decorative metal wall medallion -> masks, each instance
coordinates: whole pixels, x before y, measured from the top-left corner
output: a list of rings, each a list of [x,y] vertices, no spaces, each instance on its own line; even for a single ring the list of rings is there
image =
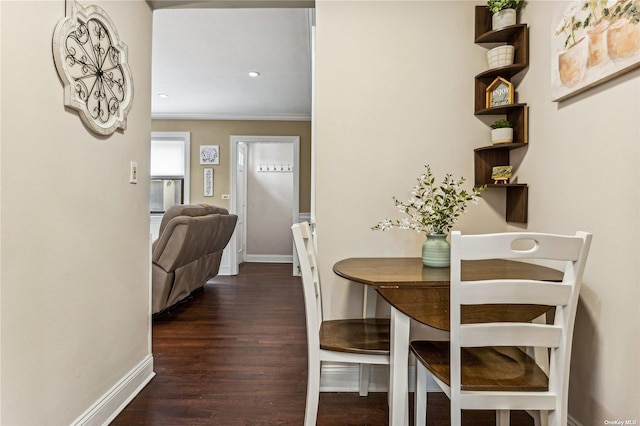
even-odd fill
[[[133,95],[133,80],[128,64],[127,46],[120,39],[113,22],[103,9],[93,5],[84,7],[73,0],[67,0],[67,16],[58,23],[53,36],[53,56],[58,73],[64,85],[64,105],[78,111],[83,122],[94,132],[103,135],[110,135],[119,128],[126,129],[127,115],[132,105]]]

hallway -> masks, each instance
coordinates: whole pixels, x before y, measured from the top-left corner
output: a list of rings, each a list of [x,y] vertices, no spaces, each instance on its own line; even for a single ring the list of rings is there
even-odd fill
[[[243,426],[299,426],[303,423],[307,374],[304,308],[300,277],[291,277],[291,264],[244,263],[238,276],[218,276],[192,298],[155,322],[153,326],[153,350],[156,376],[111,424],[116,426],[147,425],[161,426],[186,425]],[[387,393],[370,393],[368,397],[359,397],[357,393],[321,393],[317,425],[322,426],[384,426],[388,424]],[[430,394],[429,413],[430,425],[445,426],[449,424],[449,402],[443,394]],[[465,425],[495,426],[495,419],[492,412],[465,412]],[[533,425],[525,414],[512,413],[512,426]]]
[[[156,376],[114,421],[111,425],[208,425],[225,426],[248,425],[301,425],[303,421],[306,386],[306,342],[303,298],[299,277],[291,277],[291,264],[244,263],[238,276],[218,276],[191,300],[153,323],[153,349]],[[371,394],[369,398],[359,398],[357,394],[321,394],[318,425],[387,425],[386,393]]]

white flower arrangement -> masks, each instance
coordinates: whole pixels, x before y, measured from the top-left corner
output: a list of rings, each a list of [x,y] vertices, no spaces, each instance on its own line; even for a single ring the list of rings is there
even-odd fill
[[[410,218],[396,219],[385,219],[370,229],[386,231],[396,227],[400,229],[410,229],[428,234],[446,234],[457,221],[459,216],[466,211],[468,201],[476,204],[486,186],[484,185],[469,192],[460,187],[466,180],[462,177],[456,182],[449,173],[445,176],[440,186],[435,186],[435,180],[429,165],[425,165],[426,172],[417,179],[418,183],[412,191],[412,198],[406,203],[399,201],[394,195],[393,199],[395,206],[399,208],[400,212],[407,214]]]

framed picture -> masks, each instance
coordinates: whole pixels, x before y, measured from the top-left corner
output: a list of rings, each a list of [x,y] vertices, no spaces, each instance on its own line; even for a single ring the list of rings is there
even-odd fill
[[[494,184],[503,183],[507,184],[512,176],[512,166],[496,166],[492,168],[492,173],[491,178],[494,182]]]
[[[214,193],[214,169],[212,168],[204,168],[204,196],[207,197],[213,197]]]
[[[219,145],[201,145],[200,148],[200,165],[208,165],[219,164]]]
[[[514,87],[512,83],[502,77],[498,77],[486,88],[486,108],[498,107],[499,106],[514,104]]]
[[[640,66],[640,11],[637,0],[619,0],[615,2],[599,1],[586,1],[559,2],[554,13],[554,19],[552,23],[551,76],[552,100],[558,102],[596,86]]]

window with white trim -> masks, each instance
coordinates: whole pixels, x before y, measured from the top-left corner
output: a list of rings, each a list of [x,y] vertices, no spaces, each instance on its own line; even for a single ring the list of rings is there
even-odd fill
[[[177,204],[189,204],[190,136],[189,132],[153,132],[151,139],[150,178],[150,213],[163,214],[170,207]]]

